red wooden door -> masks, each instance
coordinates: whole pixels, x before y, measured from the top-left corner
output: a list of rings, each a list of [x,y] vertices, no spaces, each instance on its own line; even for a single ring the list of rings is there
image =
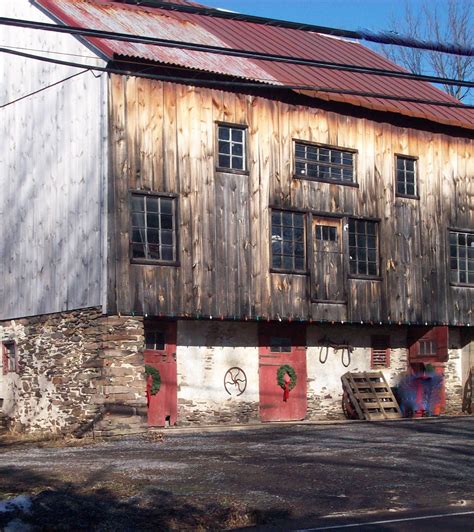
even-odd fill
[[[276,421],[301,420],[306,416],[307,404],[306,359],[306,329],[304,325],[294,324],[267,323],[259,325],[259,373],[260,417],[262,421]],[[278,383],[278,369],[283,365],[289,365],[293,368],[296,375],[296,385],[290,392],[285,402],[284,391]]]
[[[429,395],[429,405],[423,405],[429,410],[431,415],[439,415],[445,413],[446,401],[445,378],[445,363],[448,359],[449,330],[447,326],[438,326],[430,328],[411,328],[408,335],[409,357],[410,366],[413,373],[420,375],[420,382],[428,388],[428,394],[424,391],[424,396]],[[434,375],[430,377],[430,374],[425,374],[426,368],[431,364]]]
[[[158,426],[175,425],[177,416],[177,395],[176,334],[176,322],[167,322],[151,321],[145,323],[145,330],[146,346],[144,354],[145,364],[151,366],[159,371],[161,380],[160,390],[155,395],[151,395],[152,378],[148,375],[147,380],[148,414],[148,426]]]

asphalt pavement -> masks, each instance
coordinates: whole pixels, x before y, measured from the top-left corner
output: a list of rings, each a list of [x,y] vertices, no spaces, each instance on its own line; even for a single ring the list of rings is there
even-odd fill
[[[101,442],[91,446],[77,447],[0,446],[0,500],[23,494],[33,498],[29,515],[19,512],[9,515],[38,530],[221,530],[253,527],[257,530],[467,530],[474,531],[474,417],[377,422],[363,422],[329,425],[271,424],[260,428],[228,431],[180,433],[164,430],[162,440],[151,441],[143,438]],[[0,529],[7,519],[0,512]]]

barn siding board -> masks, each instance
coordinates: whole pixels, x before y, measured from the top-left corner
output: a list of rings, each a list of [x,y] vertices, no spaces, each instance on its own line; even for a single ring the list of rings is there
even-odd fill
[[[106,169],[105,152],[101,151],[105,113],[103,86],[105,75],[97,79],[89,72],[80,73],[78,69],[2,54],[2,72],[6,72],[0,87],[0,118],[0,135],[4,140],[0,157],[0,215],[3,225],[0,240],[0,319],[37,315],[100,305],[103,297],[101,258],[103,254],[102,191]],[[83,56],[83,62],[103,66],[102,60],[92,58],[89,50],[73,37],[32,30],[3,27],[1,45],[29,49],[40,49],[45,56],[51,51]],[[0,2],[0,16],[49,22],[51,21],[26,0],[13,2]],[[67,80],[73,74],[81,74]]]
[[[152,312],[157,314],[251,318],[257,317],[348,321],[441,322],[452,318],[464,324],[472,319],[472,299],[469,288],[454,289],[448,286],[447,226],[461,224],[465,229],[473,225],[472,186],[472,140],[451,137],[443,132],[429,132],[339,114],[335,112],[230,92],[124,77],[121,83],[112,82],[115,129],[127,128],[119,136],[127,146],[112,146],[115,156],[118,235],[121,255],[118,259],[122,282],[117,281],[118,308],[123,312]],[[298,209],[312,215],[326,213],[380,220],[380,280],[347,279],[349,300],[347,305],[319,305],[310,303],[310,275],[271,274],[270,237],[271,206]],[[159,192],[163,190],[179,194],[180,267],[130,265],[128,257],[128,189],[137,186],[135,169],[137,153],[140,164],[141,179]],[[356,187],[293,178],[293,139],[356,149]],[[247,174],[215,172],[215,130],[217,121],[247,125]],[[395,153],[418,156],[419,199],[400,198],[395,195]],[[348,233],[343,231],[346,247]]]

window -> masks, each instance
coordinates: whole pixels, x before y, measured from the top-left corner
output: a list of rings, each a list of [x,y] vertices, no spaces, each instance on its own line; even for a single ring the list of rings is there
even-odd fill
[[[241,171],[246,171],[246,158],[245,153],[246,145],[246,132],[245,128],[237,126],[218,125],[218,169]]]
[[[131,218],[132,226],[131,243],[133,259],[139,259],[157,261],[165,263],[177,263],[177,234],[176,230],[177,206],[176,198],[164,196],[133,193],[131,197]]]
[[[148,350],[164,350],[166,343],[165,333],[162,331],[153,330],[149,330],[145,332],[145,348]]]
[[[9,372],[18,372],[18,364],[16,348],[16,343],[13,341],[3,341],[2,344],[3,370],[3,374],[7,374]]]
[[[449,234],[450,256],[450,262],[451,282],[461,284],[465,284],[474,285],[474,233],[458,231],[450,231]]]
[[[337,229],[335,226],[321,225],[317,224],[315,227],[316,236],[316,240],[337,242]]]
[[[417,197],[416,159],[412,157],[398,156],[397,154],[396,159],[396,194],[402,196]]]
[[[349,256],[350,272],[352,275],[375,276],[379,276],[378,253],[378,239],[377,222],[371,221],[353,219],[349,219]]]
[[[431,361],[446,361],[448,357],[449,333],[449,328],[446,326],[438,326],[434,327],[413,327],[409,329],[407,337],[409,352],[409,357],[410,363],[415,362],[421,362],[425,363]]]
[[[390,367],[390,336],[371,336],[371,369],[382,368],[386,368]]]
[[[291,353],[292,345],[291,338],[274,336],[270,336],[270,344],[269,348],[270,352],[277,353],[275,352],[284,353]]]
[[[354,183],[354,159],[355,153],[352,151],[314,145],[296,141],[295,144],[295,177],[318,180],[339,182],[344,183]]]
[[[271,238],[272,252],[272,268],[279,271],[298,272],[306,272],[305,235],[305,215],[301,213],[274,210],[272,213]]]

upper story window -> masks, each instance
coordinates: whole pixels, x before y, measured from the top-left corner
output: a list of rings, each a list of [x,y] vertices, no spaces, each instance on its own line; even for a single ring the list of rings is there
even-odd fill
[[[305,222],[305,215],[302,213],[286,211],[274,210],[272,212],[271,234],[272,256],[271,264],[274,270],[298,273],[302,273],[306,271],[306,251]]]
[[[344,184],[349,184],[354,183],[354,168],[355,152],[350,150],[316,145],[295,141],[295,177],[312,180],[336,182]]]
[[[396,194],[399,196],[411,197],[418,198],[417,183],[417,163],[416,158],[398,155],[396,157]]]
[[[168,264],[175,264],[177,260],[177,198],[168,196],[132,193],[131,198],[131,246],[133,259],[158,262]]]
[[[354,219],[349,219],[349,256],[350,272],[352,275],[371,276],[379,276],[379,262],[378,223],[373,221]]]
[[[450,264],[451,282],[461,284],[474,285],[474,233],[463,231],[449,231],[450,258]]]
[[[246,171],[246,128],[241,126],[235,126],[219,124],[217,127],[218,143],[218,169],[223,171],[230,170],[240,172]]]

